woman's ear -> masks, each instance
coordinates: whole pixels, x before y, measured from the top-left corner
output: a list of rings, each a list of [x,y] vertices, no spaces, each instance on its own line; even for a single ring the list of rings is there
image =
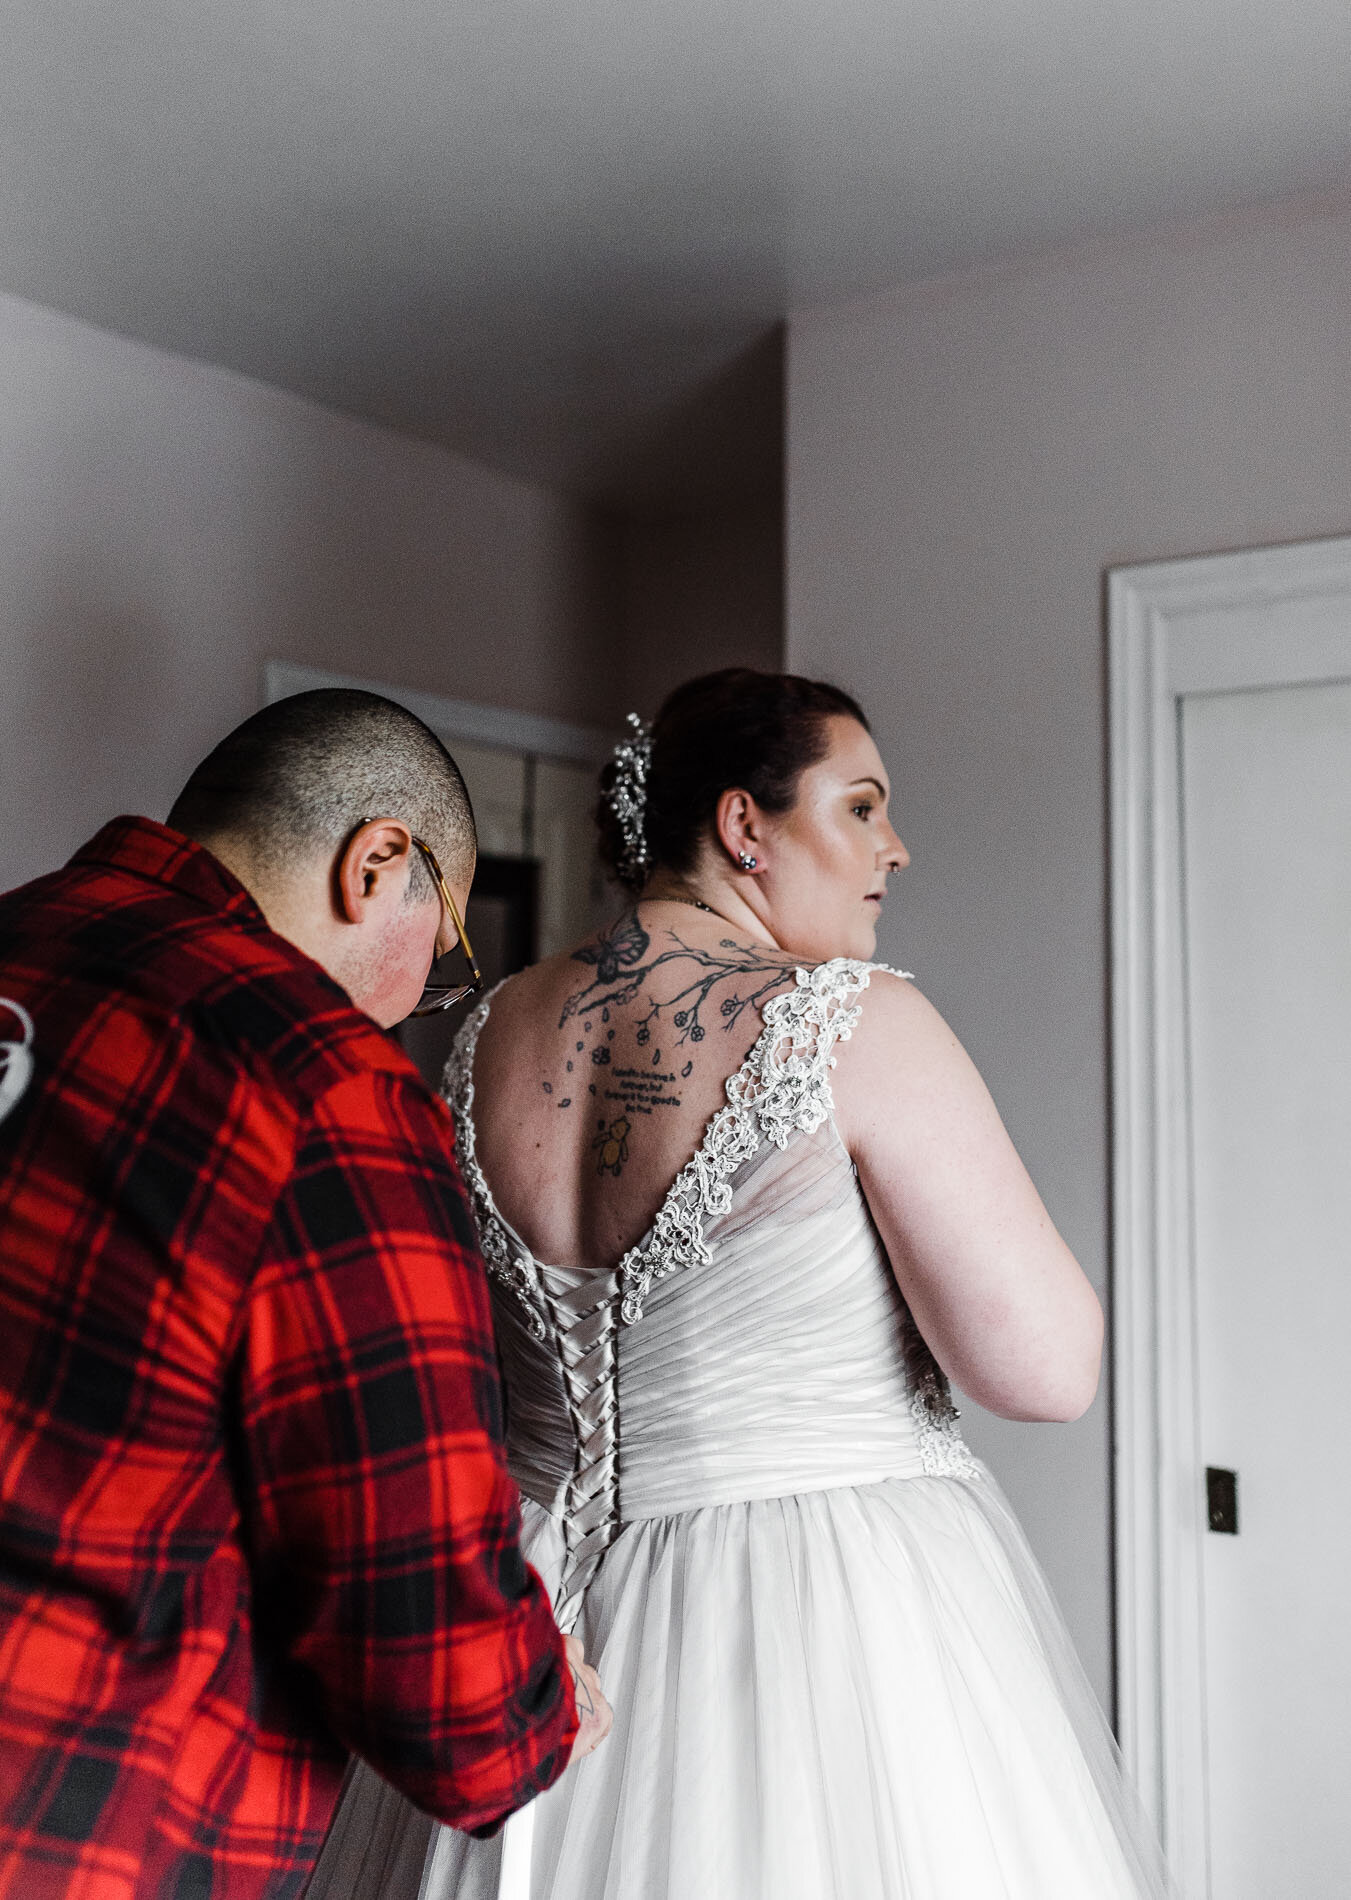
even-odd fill
[[[335,865],[335,901],[340,920],[357,925],[366,920],[373,908],[396,896],[401,903],[415,849],[409,828],[399,820],[373,818],[362,825],[346,843]]]
[[[764,828],[756,802],[744,789],[730,788],[721,794],[715,812],[715,837],[734,864],[746,868],[748,859],[762,866],[764,853]]]

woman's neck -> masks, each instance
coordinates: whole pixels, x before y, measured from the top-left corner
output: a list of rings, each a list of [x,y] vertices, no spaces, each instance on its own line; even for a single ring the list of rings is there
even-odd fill
[[[644,906],[660,903],[670,903],[690,906],[713,917],[749,938],[753,943],[776,950],[781,948],[767,926],[733,883],[701,878],[697,874],[687,877],[672,873],[658,872],[649,881],[637,901]]]

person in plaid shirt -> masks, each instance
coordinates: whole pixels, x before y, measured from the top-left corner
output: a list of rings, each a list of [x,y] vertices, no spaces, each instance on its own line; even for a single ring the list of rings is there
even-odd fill
[[[601,1737],[609,1718],[593,1675],[557,1633],[544,1589],[518,1549],[518,1498],[505,1467],[500,1396],[484,1272],[453,1151],[450,1115],[383,1030],[411,1010],[440,947],[452,944],[473,868],[472,814],[450,755],[412,716],[373,695],[324,692],[279,702],[231,734],[191,778],[166,827],[137,817],[114,820],[59,871],[0,901],[0,1289],[0,1900],[296,1900],[318,1855],[351,1750],[442,1822],[489,1833]]]

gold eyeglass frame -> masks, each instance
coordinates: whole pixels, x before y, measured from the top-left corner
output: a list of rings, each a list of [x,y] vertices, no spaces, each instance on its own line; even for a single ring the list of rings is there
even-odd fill
[[[423,1000],[409,1015],[415,1018],[428,1016],[447,1009],[482,989],[483,978],[463,921],[440,866],[430,846],[418,836],[410,833],[412,842],[422,854],[436,886],[442,905],[453,923],[470,968],[472,979],[469,983],[451,987],[431,1001]]]

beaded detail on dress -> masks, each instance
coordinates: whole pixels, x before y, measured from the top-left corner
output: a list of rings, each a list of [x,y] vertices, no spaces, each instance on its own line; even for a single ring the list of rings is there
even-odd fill
[[[842,958],[796,972],[795,988],[771,998],[763,1009],[764,1028],[739,1070],[726,1080],[727,1104],[715,1115],[698,1150],[673,1183],[647,1237],[622,1257],[619,1270],[624,1290],[620,1314],[627,1325],[638,1321],[652,1284],[678,1270],[710,1259],[703,1232],[708,1221],[726,1212],[731,1203],[731,1179],[766,1139],[783,1149],[795,1132],[811,1133],[832,1110],[828,1073],[834,1062],[834,1044],[851,1036],[862,1009],[850,1000],[866,988],[873,972],[888,967]]]
[[[457,1159],[471,1202],[482,1253],[489,1273],[515,1295],[523,1307],[532,1332],[540,1342],[548,1337],[548,1326],[533,1261],[516,1248],[499,1217],[477,1156],[473,1114],[473,1066],[477,1043],[496,989],[484,997],[462,1025],[443,1073],[441,1091],[455,1118]]]
[[[980,1478],[981,1468],[960,1434],[959,1411],[952,1398],[950,1385],[914,1321],[907,1312],[905,1346],[911,1412],[924,1476]]]
[[[549,1275],[515,1239],[499,1215],[475,1148],[473,1065],[477,1044],[495,989],[477,1005],[460,1030],[443,1074],[442,1091],[455,1117],[457,1152],[488,1271],[518,1301],[533,1339],[557,1352],[573,1443],[572,1465],[562,1502],[566,1557],[554,1604],[555,1619],[564,1630],[571,1630],[598,1564],[620,1530],[617,1469],[616,1276],[591,1274],[575,1287],[552,1286]]]

